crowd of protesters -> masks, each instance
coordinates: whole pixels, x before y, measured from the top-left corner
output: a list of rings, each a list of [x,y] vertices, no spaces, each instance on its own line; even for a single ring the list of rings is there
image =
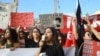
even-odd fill
[[[9,27],[6,29],[1,33],[0,34],[0,49],[7,48],[11,48],[9,49],[13,50],[17,48],[39,48],[37,51],[36,56],[38,56],[43,53],[45,53],[45,55],[50,56],[64,56],[63,45],[64,45],[66,40],[65,41],[66,36],[59,31],[58,31],[53,27],[47,27],[44,31],[44,33],[40,33],[42,32],[36,27],[34,27],[31,31],[27,32],[24,31],[20,29],[20,27],[16,29],[14,29]],[[88,18],[88,14],[84,20],[88,23],[83,25],[86,25],[88,27],[88,31],[82,31],[81,35],[80,37],[80,33],[78,33],[77,29],[76,25],[77,27],[77,19],[73,17],[72,21],[73,29],[73,33],[75,37],[76,41],[76,56],[82,56],[82,45],[83,45],[82,43],[86,40],[96,41],[100,41],[100,33],[95,30],[91,25]]]

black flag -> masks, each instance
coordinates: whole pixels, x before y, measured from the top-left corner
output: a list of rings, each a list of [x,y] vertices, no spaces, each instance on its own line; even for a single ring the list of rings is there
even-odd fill
[[[84,26],[81,21],[81,8],[79,0],[77,1],[77,5],[76,14],[77,22],[77,26],[78,34],[81,35],[82,29],[84,32]]]
[[[78,25],[80,28],[81,22],[81,9],[79,0],[78,0],[77,4],[76,15]]]
[[[80,42],[81,45],[82,37],[84,35],[82,35],[84,32],[84,24],[82,24],[81,19],[81,15],[82,11],[81,13],[81,8],[79,0],[77,2],[76,14],[77,22],[77,31],[79,36]]]

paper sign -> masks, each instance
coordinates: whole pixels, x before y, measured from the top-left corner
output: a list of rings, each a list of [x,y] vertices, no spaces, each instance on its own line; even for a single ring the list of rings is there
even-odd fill
[[[10,51],[10,49],[0,49],[0,56],[35,56],[38,49],[39,48],[20,48],[16,49],[14,51]]]

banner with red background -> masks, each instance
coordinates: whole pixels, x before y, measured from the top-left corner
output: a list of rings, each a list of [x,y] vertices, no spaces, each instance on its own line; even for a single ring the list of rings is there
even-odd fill
[[[11,19],[10,26],[16,28],[19,26],[24,27],[22,28],[26,28],[34,25],[34,17],[32,16],[34,16],[33,12],[29,12],[21,13],[20,13],[15,12],[11,13]]]

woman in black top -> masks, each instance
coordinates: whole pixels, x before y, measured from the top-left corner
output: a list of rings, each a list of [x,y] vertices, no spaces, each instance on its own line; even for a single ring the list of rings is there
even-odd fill
[[[36,56],[42,55],[51,56],[64,56],[64,54],[63,50],[58,41],[58,38],[56,30],[52,27],[49,27],[45,29],[45,31],[44,35],[43,35],[41,40],[40,41],[39,45],[39,49],[37,53],[36,52]]]
[[[39,29],[35,27],[35,29],[34,27],[31,33],[32,33],[32,36],[27,39],[25,43],[26,44],[26,48],[28,48],[39,47],[39,43],[41,35],[41,33]]]

